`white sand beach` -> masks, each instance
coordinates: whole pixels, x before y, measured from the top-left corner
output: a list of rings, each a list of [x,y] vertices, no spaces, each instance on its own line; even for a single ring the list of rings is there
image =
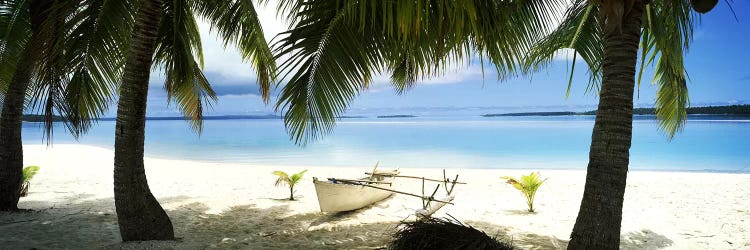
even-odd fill
[[[256,166],[146,158],[146,169],[151,190],[171,217],[178,242],[121,243],[114,209],[112,172],[113,152],[108,149],[79,145],[26,146],[25,150],[25,165],[37,165],[42,168],[31,184],[29,196],[21,199],[19,206],[30,211],[19,213],[0,212],[0,249],[116,248],[144,248],[151,247],[181,249],[223,248],[246,249],[314,249],[321,248],[344,249],[376,249],[386,246],[397,222],[411,214],[422,203],[416,198],[398,194],[371,207],[343,214],[324,214],[319,211],[312,178],[338,177],[355,178],[371,170],[371,166],[332,167],[278,166]],[[629,173],[622,222],[622,249],[750,249],[750,174],[662,172],[634,171]],[[438,212],[438,216],[450,215],[489,234],[507,238],[522,249],[564,249],[575,220],[583,191],[585,171],[571,170],[541,170],[541,175],[548,180],[537,193],[535,214],[525,212],[526,204],[520,193],[501,180],[500,176],[528,174],[530,170],[474,169],[447,169],[448,175],[460,174],[459,179],[469,184],[456,187],[455,205],[448,205]],[[287,201],[288,189],[273,186],[273,170],[296,172],[308,168],[305,179],[297,188],[296,201]],[[416,169],[386,163],[382,167],[400,167],[402,174],[442,178],[442,169]],[[400,179],[395,189],[420,193],[421,181]]]

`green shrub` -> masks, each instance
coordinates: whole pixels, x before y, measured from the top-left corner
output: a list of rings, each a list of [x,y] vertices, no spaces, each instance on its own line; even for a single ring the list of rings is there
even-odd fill
[[[547,179],[541,179],[539,172],[533,172],[529,175],[522,175],[520,179],[517,179],[513,177],[505,176],[501,178],[508,180],[505,182],[510,184],[517,189],[521,191],[524,196],[525,196],[528,207],[528,212],[535,212],[533,203],[534,203],[535,194],[539,188]]]
[[[22,183],[20,191],[20,195],[21,197],[25,197],[27,196],[30,183],[30,180],[37,174],[39,170],[39,166],[28,166],[23,169],[22,174]]]
[[[22,180],[23,182],[30,181],[36,175],[39,170],[39,167],[37,166],[28,166],[23,169]]]
[[[286,173],[282,171],[274,171],[273,174],[279,176],[276,180],[274,185],[276,186],[280,186],[285,184],[289,187],[290,191],[290,196],[289,200],[294,200],[294,187],[303,177],[303,176],[307,170],[304,170],[300,172],[292,175],[291,176]]]

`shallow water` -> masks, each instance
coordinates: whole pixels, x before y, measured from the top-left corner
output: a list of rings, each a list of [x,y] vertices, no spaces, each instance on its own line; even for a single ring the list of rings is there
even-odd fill
[[[578,169],[585,169],[593,124],[593,116],[525,117],[498,117],[457,116],[451,117],[381,118],[354,118],[340,120],[332,133],[303,147],[297,146],[290,140],[280,119],[243,120],[206,120],[203,134],[199,136],[192,132],[185,121],[148,120],[147,125],[146,152],[147,156],[204,161],[233,162],[268,165],[341,166],[372,166],[377,160],[387,167],[488,168]],[[670,170],[695,171],[750,172],[750,122],[746,119],[730,119],[706,116],[690,118],[684,131],[671,140],[657,130],[657,123],[649,117],[640,117],[634,121],[630,170]],[[113,148],[115,121],[101,121],[95,128],[77,142],[65,132],[62,124],[56,124],[54,143],[76,143]],[[23,137],[26,144],[44,144],[39,123],[24,123]]]

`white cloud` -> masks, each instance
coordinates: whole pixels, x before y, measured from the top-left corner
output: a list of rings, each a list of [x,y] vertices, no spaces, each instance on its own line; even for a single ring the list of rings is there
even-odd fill
[[[205,72],[212,72],[228,78],[234,78],[249,79],[253,78],[253,72],[251,72],[249,65],[245,64],[237,51],[234,47],[229,47],[225,49],[221,40],[212,33],[209,33],[210,27],[211,26],[204,21],[200,21],[199,27],[202,37],[201,37],[203,49],[204,57]]]
[[[445,84],[458,83],[473,77],[481,76],[482,72],[481,65],[480,63],[468,63],[468,61],[457,63],[452,63],[447,66],[442,75],[430,77],[419,82],[419,84]],[[390,72],[385,72],[385,74],[380,74],[373,77],[373,85],[390,84]],[[478,56],[472,56],[472,59],[476,59]],[[475,62],[479,60],[471,60]]]
[[[482,73],[481,65],[473,64],[468,66],[462,67],[454,67],[449,69],[444,75],[430,78],[420,82],[419,84],[433,85],[436,84],[450,84],[463,82],[470,79],[474,78],[481,77]],[[489,70],[486,67],[485,70]],[[488,72],[484,72],[487,74]]]
[[[232,46],[225,48],[222,41],[214,34],[210,32],[210,25],[204,21],[199,21],[199,27],[202,37],[203,48],[204,52],[205,72],[218,74],[227,79],[237,79],[232,83],[239,84],[243,84],[249,81],[255,83],[255,72],[249,64],[243,62],[237,50]],[[444,75],[420,81],[418,85],[447,84],[458,83],[468,79],[481,76],[481,65],[474,63],[470,65],[461,62],[461,65],[451,65]],[[256,9],[263,27],[266,40],[270,43],[274,37],[288,28],[288,24],[281,19],[277,17],[276,7],[278,4],[278,0],[271,0],[266,4],[260,5],[256,5]],[[391,84],[388,74],[374,76],[373,82],[370,91],[378,91]],[[555,56],[555,60],[572,60],[572,50],[567,49],[561,51]],[[556,22],[560,22],[565,10],[568,5],[564,5],[559,8],[560,12],[555,15],[552,19]],[[494,69],[490,66],[487,75],[494,74]],[[231,84],[229,83],[213,83],[216,84]]]
[[[231,44],[225,48],[223,42],[212,32],[208,23],[199,19],[199,28],[202,36],[201,40],[203,47],[205,72],[216,73],[226,78],[242,80],[251,80],[253,83],[255,79],[255,72],[248,63],[243,62],[239,53]],[[281,20],[276,17],[276,1],[271,1],[265,5],[255,6],[264,30],[266,41],[270,42],[272,38],[286,29],[287,25]],[[244,83],[245,81],[234,81]]]
[[[465,82],[468,80],[479,78],[482,76],[482,72],[481,65],[477,64],[463,65],[457,65],[453,64],[447,68],[443,75],[430,77],[417,82],[416,86],[425,85],[454,84]],[[390,75],[386,73],[387,74],[379,74],[373,77],[372,83],[370,87],[367,91],[370,92],[378,92],[392,89],[391,88],[391,84]],[[495,78],[494,73],[494,68],[485,68],[485,77],[491,77]]]

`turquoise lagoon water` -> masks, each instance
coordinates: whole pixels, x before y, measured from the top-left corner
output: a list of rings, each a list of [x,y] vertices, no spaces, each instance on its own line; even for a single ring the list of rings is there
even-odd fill
[[[525,117],[490,117],[469,116],[443,117],[436,116],[409,118],[361,118],[341,119],[332,133],[303,147],[297,146],[290,140],[280,119],[230,120],[206,120],[203,134],[199,136],[192,132],[185,121],[165,120],[148,120],[147,124],[146,155],[153,157],[218,162],[228,162],[264,165],[337,166],[366,167],[380,161],[382,166],[408,168],[415,167],[455,168],[585,169],[593,124],[593,116]],[[685,129],[671,141],[657,129],[657,123],[649,117],[634,120],[630,170],[750,172],[750,120],[709,117],[692,117]],[[113,148],[115,121],[101,121],[91,132],[77,141],[65,132],[62,124],[56,124],[55,144],[75,143]],[[23,136],[25,144],[43,144],[42,129],[38,123],[24,123]]]

